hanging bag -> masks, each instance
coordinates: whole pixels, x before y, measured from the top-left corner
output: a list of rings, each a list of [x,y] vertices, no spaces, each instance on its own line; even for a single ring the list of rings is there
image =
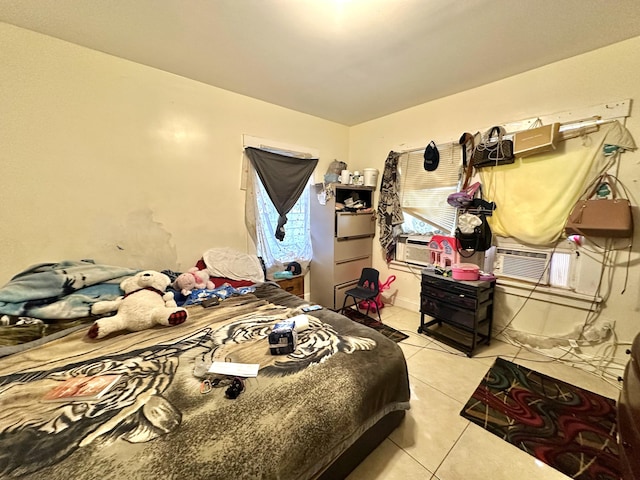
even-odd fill
[[[559,131],[560,123],[554,123],[545,125],[538,119],[529,129],[516,132],[513,138],[514,154],[520,157],[526,157],[556,149],[556,146],[559,139]]]
[[[461,191],[450,194],[447,198],[447,203],[452,206],[456,208],[462,208],[467,207],[471,205],[476,194],[480,186],[480,182],[477,182],[465,188]]]
[[[565,226],[565,234],[570,235],[576,235],[602,237],[624,238],[633,236],[633,225],[630,201],[626,198],[618,198],[617,186],[621,185],[626,195],[626,188],[616,177],[605,173],[597,178],[585,199],[578,200],[571,212]],[[611,198],[597,198],[598,191],[604,186],[608,186],[611,193]]]
[[[470,221],[476,224],[471,231],[463,231],[460,226],[456,228],[455,236],[458,243],[458,252],[461,257],[468,258],[472,256],[477,252],[483,252],[492,247],[492,233],[485,214],[472,214],[466,213],[465,215],[469,215],[476,218]]]
[[[475,148],[472,157],[472,164],[475,169],[487,167],[514,163],[515,159],[513,152],[513,142],[507,139],[503,139],[504,129],[498,126],[493,126],[487,133],[484,139]]]
[[[457,241],[457,250],[460,256],[464,258],[468,258],[472,256],[477,252],[484,252],[491,248],[492,244],[492,232],[487,219],[496,208],[495,203],[486,201],[481,198],[474,198],[470,206],[462,213],[458,217],[457,226],[455,232],[455,237]]]
[[[469,185],[472,174],[473,167],[471,158],[468,158],[467,152],[473,153],[474,143],[474,136],[468,133],[464,133],[460,138],[459,143],[462,147],[463,166],[464,171],[461,190],[450,194],[447,198],[447,203],[455,208],[464,208],[470,206],[480,186],[479,182]]]

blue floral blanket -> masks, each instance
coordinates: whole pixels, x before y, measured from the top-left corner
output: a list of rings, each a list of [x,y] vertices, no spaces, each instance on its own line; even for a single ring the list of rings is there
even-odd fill
[[[91,313],[91,305],[98,301],[115,299],[122,294],[119,285],[124,277],[134,275],[138,270],[117,266],[98,264],[83,259],[83,261],[64,261],[57,263],[43,263],[35,265],[16,275],[0,290],[0,315],[21,316],[43,319],[67,319],[88,317]]]

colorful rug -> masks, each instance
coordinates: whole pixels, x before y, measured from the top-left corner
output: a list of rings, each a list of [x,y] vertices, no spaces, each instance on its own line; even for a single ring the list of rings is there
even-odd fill
[[[523,450],[569,477],[581,480],[619,480],[621,476],[618,453],[616,415],[616,404],[613,400],[528,369],[498,357],[463,409],[461,415],[499,437]]]
[[[345,309],[344,315],[352,320],[376,330],[397,343],[407,338],[409,336],[381,322],[354,309]]]

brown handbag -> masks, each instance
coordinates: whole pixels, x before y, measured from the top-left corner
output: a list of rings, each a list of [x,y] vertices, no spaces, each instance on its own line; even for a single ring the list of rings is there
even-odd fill
[[[596,181],[593,188],[587,198],[579,200],[575,205],[570,214],[565,226],[565,234],[572,235],[624,238],[633,236],[633,225],[630,201],[626,198],[618,198],[616,184],[620,184],[617,178],[611,175],[603,174]],[[612,195],[612,199],[601,199],[593,198],[602,184],[607,184],[610,188]]]

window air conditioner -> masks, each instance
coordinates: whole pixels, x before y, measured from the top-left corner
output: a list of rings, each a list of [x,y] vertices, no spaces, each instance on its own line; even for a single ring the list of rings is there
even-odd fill
[[[497,246],[495,252],[495,259],[494,274],[499,277],[505,277],[517,279],[544,285],[549,285],[549,269],[548,265],[551,257],[551,251],[540,249],[534,250],[515,245]]]
[[[404,246],[404,257],[402,261],[409,263],[423,266],[427,266],[431,264],[431,252],[428,246],[431,237],[421,236],[409,236]]]
[[[511,280],[540,285],[560,295],[560,290],[567,293],[593,297],[588,308],[592,308],[593,302],[602,300],[598,295],[604,259],[602,251],[596,248],[589,240],[584,238],[578,243],[568,240],[561,242],[553,248],[537,248],[519,244],[503,237],[495,237],[497,242],[494,267],[494,273],[499,279],[498,284],[502,278],[504,287],[513,284]]]
[[[532,283],[571,290],[582,294],[593,295],[597,292],[603,258],[602,253],[595,250],[588,240],[583,239],[581,247],[568,240],[560,243],[554,248],[532,248],[507,240],[502,237],[498,237],[494,268],[495,276],[515,279]]]

